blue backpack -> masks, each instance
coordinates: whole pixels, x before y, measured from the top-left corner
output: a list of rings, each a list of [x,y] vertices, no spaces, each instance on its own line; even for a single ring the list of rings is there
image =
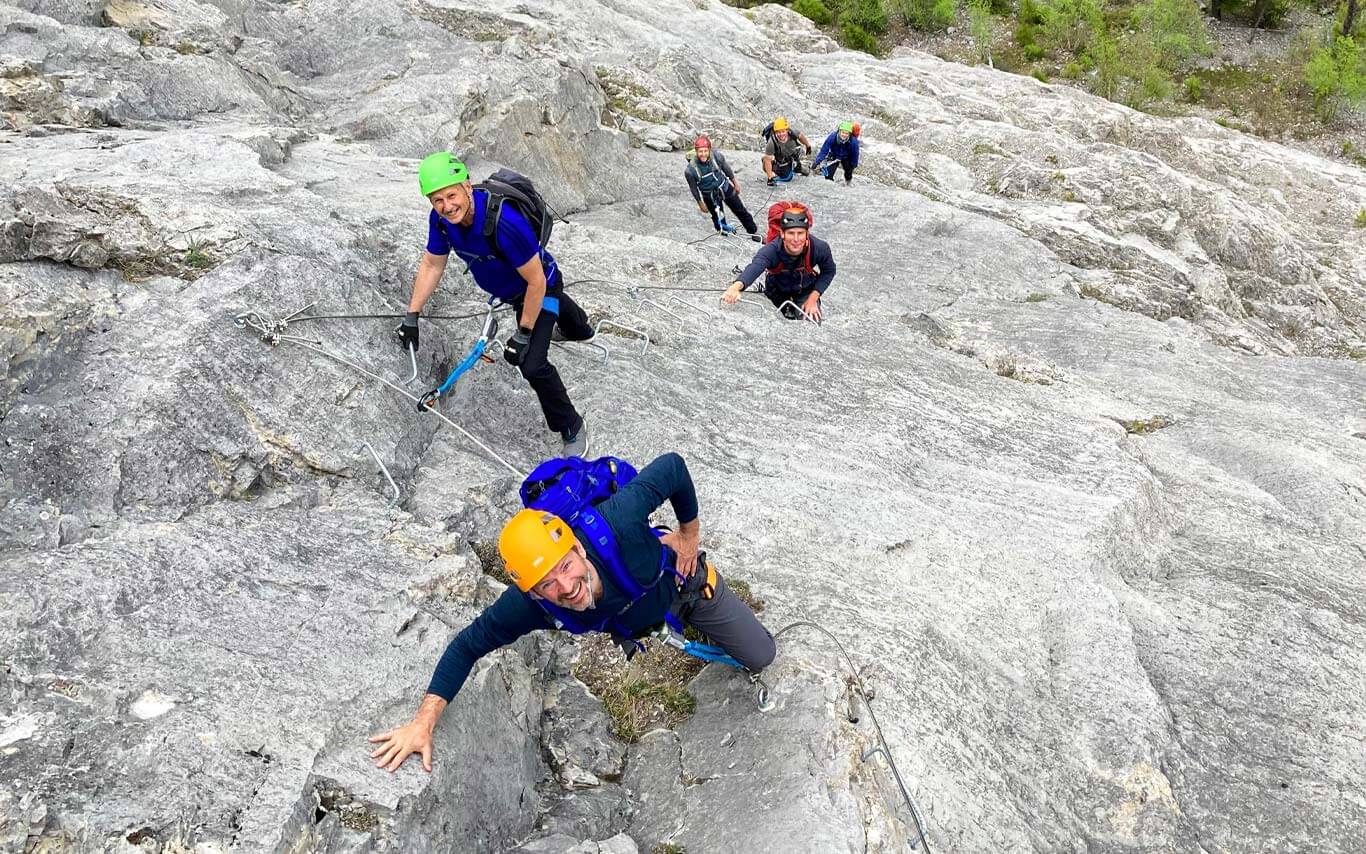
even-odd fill
[[[621,611],[596,623],[586,623],[579,612],[561,608],[543,599],[532,597],[558,627],[576,634],[605,630],[627,638],[630,633],[616,622],[616,618],[642,598],[665,577],[676,577],[668,548],[662,549],[660,565],[655,579],[644,587],[632,576],[623,558],[611,528],[595,510],[596,505],[606,500],[637,476],[637,470],[624,460],[609,456],[590,461],[577,457],[551,459],[539,464],[523,481],[519,493],[525,507],[555,514],[569,524],[581,538],[588,541],[605,564],[614,582],[627,595],[628,603]],[[672,614],[668,614],[665,621],[681,633],[683,625]]]

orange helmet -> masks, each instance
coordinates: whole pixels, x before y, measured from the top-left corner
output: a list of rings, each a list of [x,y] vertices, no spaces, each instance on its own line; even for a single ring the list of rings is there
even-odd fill
[[[509,574],[520,590],[527,592],[543,579],[578,542],[570,526],[556,515],[539,510],[522,509],[508,521],[500,534],[498,547]]]

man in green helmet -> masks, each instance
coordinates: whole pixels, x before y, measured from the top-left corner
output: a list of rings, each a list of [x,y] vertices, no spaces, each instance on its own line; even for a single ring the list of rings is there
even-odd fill
[[[551,230],[548,210],[529,180],[509,170],[500,170],[484,183],[474,187],[465,165],[446,152],[439,152],[426,157],[419,166],[419,187],[431,204],[426,250],[420,261],[406,317],[396,333],[403,346],[418,347],[418,315],[440,281],[452,251],[464,262],[476,284],[491,296],[513,306],[519,328],[506,344],[503,358],[518,368],[536,393],[549,428],[563,439],[563,456],[583,456],[587,449],[587,434],[582,417],[575,408],[555,367],[547,360],[551,340],[586,341],[594,336],[585,311],[563,292],[563,279],[555,260],[543,245]]]
[[[828,135],[816,159],[813,171],[818,171],[828,180],[833,180],[836,170],[842,166],[846,185],[851,182],[853,170],[859,165],[860,149],[860,140],[854,123],[846,121],[840,124],[835,132]]]

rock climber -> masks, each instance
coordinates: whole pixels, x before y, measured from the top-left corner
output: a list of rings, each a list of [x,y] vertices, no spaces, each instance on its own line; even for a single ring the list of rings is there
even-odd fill
[[[766,274],[763,294],[790,319],[806,318],[819,322],[823,317],[821,298],[836,275],[836,266],[828,243],[810,235],[811,213],[805,206],[792,206],[783,211],[779,220],[780,238],[772,240],[760,249],[749,264],[723,294],[722,299],[727,305],[738,301],[741,292],[749,287],[762,272]],[[788,301],[801,309],[783,305]]]
[[[808,157],[814,149],[803,133],[791,127],[786,118],[778,116],[769,127],[765,129],[765,135],[768,140],[762,162],[768,185],[773,186],[778,182],[791,180],[795,173],[805,175],[810,174],[800,160],[803,147]]]
[[[733,172],[722,153],[713,149],[710,139],[705,135],[698,135],[694,143],[694,154],[685,167],[685,176],[689,189],[701,212],[710,214],[715,230],[731,234],[735,233],[735,227],[725,223],[723,203],[736,215],[745,229],[754,239],[758,240],[756,224],[740,198],[740,191]]]
[[[594,336],[585,311],[563,292],[563,277],[555,260],[544,245],[551,219],[529,179],[502,169],[483,184],[473,186],[466,166],[445,151],[424,157],[419,166],[419,188],[431,203],[426,250],[420,260],[406,316],[396,331],[400,344],[417,349],[420,312],[439,284],[452,251],[465,263],[477,286],[496,299],[513,305],[518,329],[505,343],[504,360],[518,368],[538,397],[548,428],[561,436],[564,456],[581,456],[586,452],[588,436],[582,417],[575,408],[555,367],[547,360],[551,340],[587,341]]]
[[[854,132],[854,123],[844,122],[839,125],[837,130],[827,136],[816,158],[812,171],[819,171],[828,180],[833,180],[837,168],[842,166],[846,184],[851,183],[853,170],[859,165],[860,141]]]
[[[777,644],[750,608],[732,592],[698,546],[701,534],[695,486],[682,456],[666,452],[590,512],[581,527],[571,527],[558,516],[542,510],[524,509],[513,516],[500,533],[498,547],[514,583],[452,640],[442,656],[414,718],[405,725],[368,739],[379,746],[370,754],[376,766],[394,772],[410,754],[420,754],[423,768],[432,771],[433,729],[479,658],[533,631],[561,627],[576,633],[595,631],[610,632],[625,649],[666,621],[691,625],[706,635],[755,675],[774,660]],[[678,530],[658,537],[651,526],[650,515],[668,499],[679,522]],[[633,597],[626,591],[633,586],[640,592]]]

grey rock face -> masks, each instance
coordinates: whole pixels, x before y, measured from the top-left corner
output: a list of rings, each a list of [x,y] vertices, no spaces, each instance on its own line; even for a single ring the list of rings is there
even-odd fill
[[[429,4],[120,2],[0,5],[0,780],[0,837],[7,849],[633,851],[673,842],[694,850],[900,851],[913,836],[906,812],[864,715],[852,724],[843,658],[818,633],[791,629],[769,674],[778,708],[761,715],[744,680],[716,666],[696,680],[697,715],[628,749],[609,738],[601,712],[544,642],[531,639],[482,663],[438,728],[435,772],[373,770],[365,737],[406,722],[446,641],[499,592],[479,564],[517,498],[510,470],[381,382],[303,346],[307,341],[400,384],[410,369],[390,340],[394,318],[291,322],[277,348],[231,322],[240,313],[397,314],[406,302],[428,212],[412,181],[416,156],[451,146],[482,176],[504,164],[530,174],[562,213],[551,247],[582,305],[649,335],[601,334],[612,358],[570,344],[554,356],[602,452],[640,461],[679,449],[698,481],[707,546],[723,572],[750,580],[774,629],[808,618],[838,633],[870,685],[891,752],[941,851],[1355,851],[1366,832],[1362,570],[1366,560],[1366,341],[1366,248],[1350,220],[1366,203],[1366,175],[1201,122],[1148,117],[1070,90],[901,51],[886,62],[841,50],[789,9],[687,2],[600,6],[575,1],[468,9]],[[755,244],[714,237],[684,193],[678,147],[702,129],[726,149],[752,212],[793,196],[811,204],[840,265],[823,327],[780,321],[762,298],[722,310],[711,293],[630,287],[722,288]],[[444,406],[448,416],[521,471],[557,449],[522,378],[501,362],[472,370]],[[770,193],[758,177],[758,128],[781,112],[815,139],[852,112],[864,122],[864,163],[851,186],[808,178]],[[466,352],[479,321],[424,321],[416,392],[436,384]],[[453,265],[428,314],[478,314],[484,304]],[[364,442],[374,447],[402,492],[396,509]]]

